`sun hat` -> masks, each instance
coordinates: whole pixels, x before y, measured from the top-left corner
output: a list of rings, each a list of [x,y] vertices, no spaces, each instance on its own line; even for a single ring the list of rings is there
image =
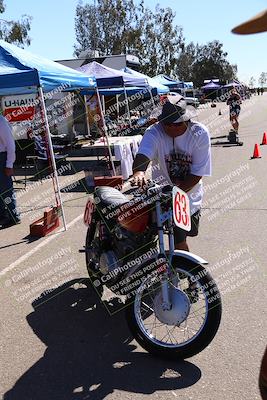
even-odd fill
[[[267,10],[264,10],[264,11],[258,14],[249,20],[243,23],[232,29],[233,34],[234,33],[241,34],[249,34],[258,33],[262,32],[267,31]]]
[[[196,109],[192,106],[188,106],[184,97],[178,94],[176,95],[168,95],[165,102],[162,107],[161,113],[158,117],[158,120],[166,124],[171,123],[176,123],[189,121],[192,118],[196,117],[197,113]]]

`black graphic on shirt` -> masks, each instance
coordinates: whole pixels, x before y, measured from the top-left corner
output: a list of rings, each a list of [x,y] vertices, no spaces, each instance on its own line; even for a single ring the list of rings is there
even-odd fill
[[[190,174],[190,172],[192,161],[192,156],[188,154],[173,150],[170,154],[165,156],[165,159],[167,170],[172,181],[175,179],[184,180],[186,176]]]

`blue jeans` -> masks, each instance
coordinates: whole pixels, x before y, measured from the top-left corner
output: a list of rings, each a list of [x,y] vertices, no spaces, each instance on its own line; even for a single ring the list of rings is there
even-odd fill
[[[4,170],[6,166],[6,162],[7,154],[6,152],[0,152],[0,218],[7,217],[13,220],[19,219],[19,215],[16,209],[16,196],[13,187],[13,182],[11,177],[5,175]]]

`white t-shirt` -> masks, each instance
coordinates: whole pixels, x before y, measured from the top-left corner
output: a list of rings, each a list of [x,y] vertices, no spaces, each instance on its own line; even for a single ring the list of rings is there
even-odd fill
[[[142,154],[152,160],[152,179],[160,184],[171,183],[174,178],[183,180],[189,173],[198,176],[211,176],[211,162],[210,139],[208,130],[203,124],[196,122],[190,121],[186,132],[182,135],[174,138],[169,137],[164,131],[161,123],[156,123],[147,129],[139,147],[138,154]],[[187,193],[190,200],[191,215],[200,209],[203,195],[202,179]]]

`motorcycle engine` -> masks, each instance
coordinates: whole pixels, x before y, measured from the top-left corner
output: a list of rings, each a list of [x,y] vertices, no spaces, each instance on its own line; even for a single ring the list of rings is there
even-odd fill
[[[103,275],[111,274],[114,270],[118,268],[119,264],[119,260],[114,251],[110,250],[109,251],[103,252],[100,257],[99,264],[99,269]]]
[[[129,268],[126,264],[147,251],[151,248],[151,242],[153,235],[149,228],[146,233],[139,234],[135,234],[117,225],[112,233],[106,230],[101,244],[102,251],[101,252],[99,262],[99,270],[104,275],[108,275],[105,283],[113,284],[121,279],[125,272],[126,274]],[[148,249],[145,248],[144,243],[148,243],[149,245]]]

